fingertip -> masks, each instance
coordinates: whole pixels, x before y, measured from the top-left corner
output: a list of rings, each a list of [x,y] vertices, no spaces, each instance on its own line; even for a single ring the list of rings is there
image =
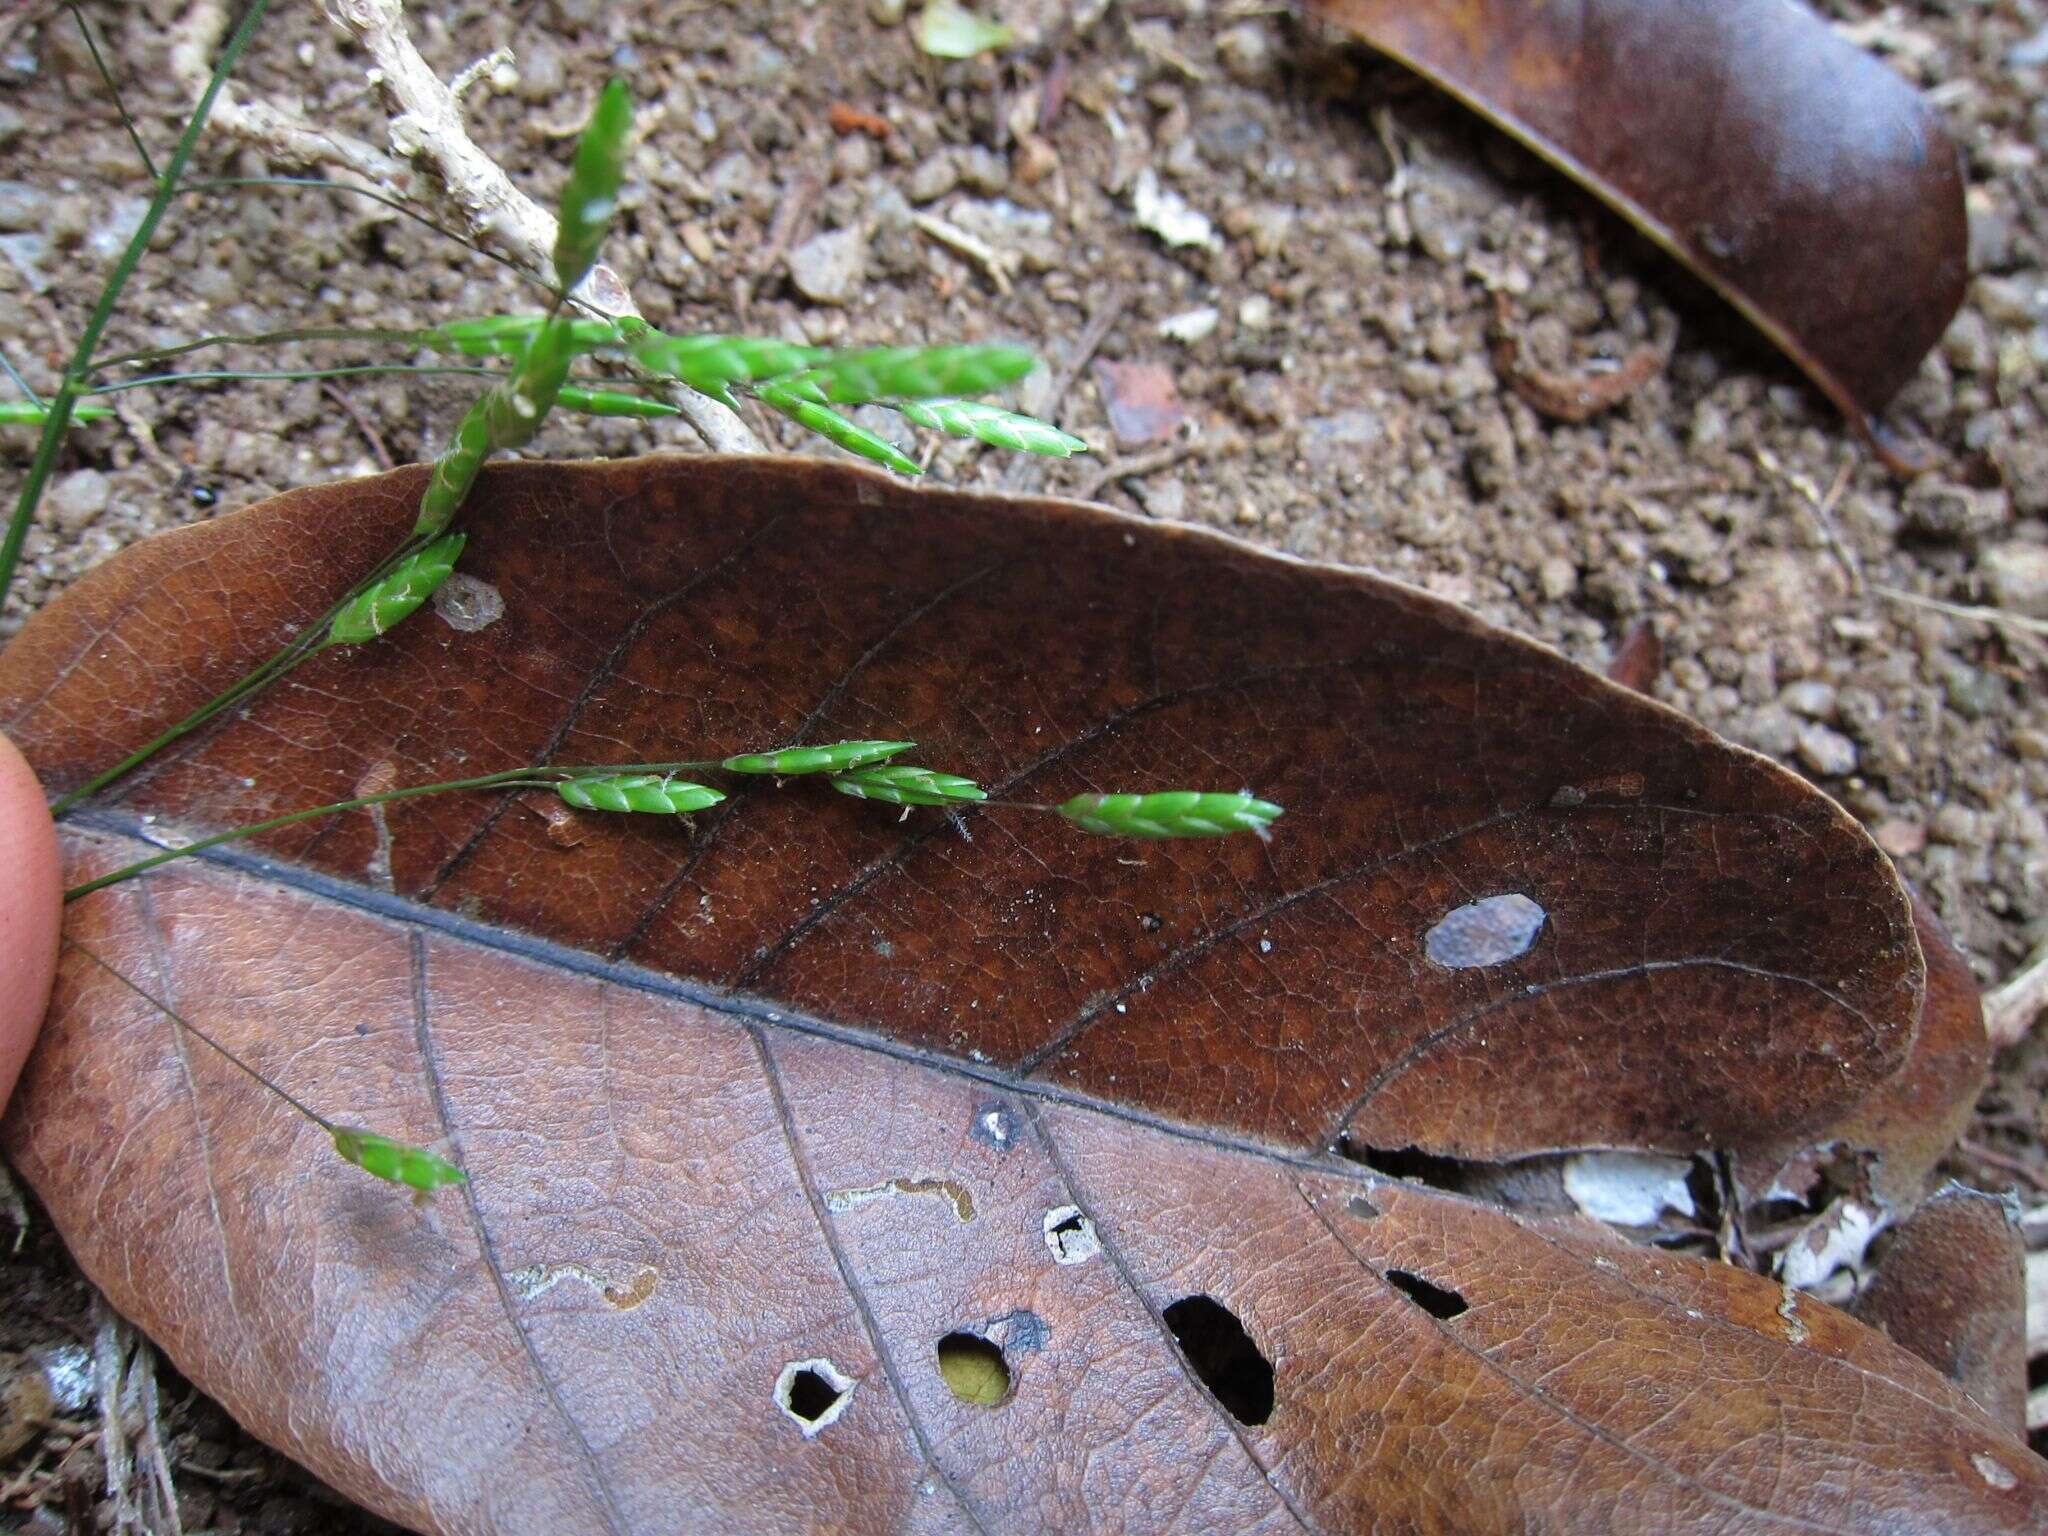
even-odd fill
[[[62,889],[56,834],[41,786],[26,761],[7,738],[0,735],[0,1109],[8,1101],[45,1013],[56,964],[62,908]]]

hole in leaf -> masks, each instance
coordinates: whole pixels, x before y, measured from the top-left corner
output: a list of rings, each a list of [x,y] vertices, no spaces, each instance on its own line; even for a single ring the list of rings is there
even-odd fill
[[[1363,1194],[1351,1196],[1347,1202],[1347,1208],[1352,1215],[1363,1220],[1377,1219],[1382,1213],[1381,1209]]]
[[[1547,913],[1537,902],[1519,892],[1486,897],[1453,909],[1425,933],[1425,955],[1434,963],[1451,969],[1474,968],[1506,963],[1531,949],[1547,920]]]
[[[1011,1382],[1010,1373],[1001,1350],[988,1339],[956,1330],[940,1339],[937,1346],[937,1357],[940,1374],[955,1396],[965,1402],[992,1408],[1002,1403],[1009,1394]]]
[[[785,1366],[778,1379],[774,1394],[776,1403],[806,1438],[813,1438],[843,1415],[850,1401],[856,1383],[827,1359],[818,1358],[792,1362]]]
[[[1468,1304],[1458,1292],[1441,1287],[1411,1272],[1391,1268],[1385,1271],[1384,1278],[1438,1320],[1452,1320],[1470,1309]]]
[[[1473,1181],[1474,1166],[1457,1159],[1430,1154],[1412,1146],[1397,1148],[1379,1148],[1342,1138],[1337,1147],[1339,1154],[1372,1170],[1392,1177],[1425,1184],[1450,1192],[1464,1192]]]
[[[1164,1309],[1163,1317],[1201,1381],[1234,1418],[1246,1425],[1262,1425],[1270,1418],[1275,1402],[1273,1367],[1230,1310],[1205,1293],[1175,1301]]]
[[[1067,1205],[1052,1208],[1046,1212],[1043,1221],[1044,1238],[1057,1264],[1072,1265],[1085,1262],[1100,1252],[1100,1240],[1090,1219],[1075,1206]]]

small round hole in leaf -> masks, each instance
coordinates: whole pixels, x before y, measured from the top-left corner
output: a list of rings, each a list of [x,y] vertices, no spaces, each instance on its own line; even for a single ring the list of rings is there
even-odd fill
[[[1231,1310],[1204,1293],[1183,1298],[1164,1309],[1163,1317],[1201,1381],[1235,1419],[1250,1426],[1266,1423],[1275,1404],[1274,1369]]]
[[[937,1357],[940,1374],[953,1394],[962,1401],[990,1408],[998,1406],[1009,1394],[1011,1382],[1009,1369],[1000,1349],[986,1338],[956,1330],[940,1339],[937,1346]]]
[[[785,1366],[778,1379],[774,1395],[776,1403],[807,1439],[814,1437],[841,1417],[850,1402],[856,1382],[842,1372],[828,1359],[819,1358],[792,1362]]]

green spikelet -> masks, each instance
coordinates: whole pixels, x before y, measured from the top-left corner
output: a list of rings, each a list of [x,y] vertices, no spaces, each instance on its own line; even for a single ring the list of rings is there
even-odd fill
[[[957,436],[973,438],[1003,449],[1063,458],[1089,450],[1085,442],[1035,418],[976,401],[957,399],[894,402],[892,407],[913,424]]]
[[[460,508],[485,460],[494,452],[528,442],[556,402],[576,352],[573,321],[559,317],[532,331],[511,376],[487,390],[466,412],[447,450],[437,459],[415,525],[415,534],[434,535],[446,527]]]
[[[423,343],[435,350],[478,358],[520,356],[536,332],[549,322],[546,315],[535,314],[488,316],[450,322],[425,333]],[[612,321],[593,317],[574,317],[560,321],[569,327],[569,337],[576,352],[581,353],[626,342],[623,326]]]
[[[934,347],[881,347],[829,354],[796,378],[776,381],[792,394],[819,403],[856,404],[874,401],[985,394],[1022,378],[1036,366],[1035,356],[1023,347],[983,345],[950,345]]]
[[[595,262],[613,214],[624,177],[632,115],[631,97],[623,82],[615,78],[606,85],[579,139],[572,168],[558,203],[558,231],[553,256],[557,282],[564,294],[576,287]]]
[[[987,793],[970,779],[910,765],[885,765],[860,769],[831,777],[832,788],[853,797],[901,805],[946,805],[984,801]]]
[[[922,475],[921,467],[884,439],[853,422],[828,406],[790,394],[776,384],[767,384],[756,389],[757,398],[774,410],[857,456],[909,476]]]
[[[686,814],[705,809],[727,798],[721,791],[702,785],[655,774],[598,774],[571,778],[556,786],[561,799],[577,809],[673,815]]]
[[[914,742],[854,740],[809,747],[788,748],[762,753],[740,754],[724,759],[720,766],[732,773],[788,776],[821,773],[839,773],[876,764],[913,747]]]
[[[680,414],[679,408],[659,399],[617,391],[593,389],[575,385],[564,385],[559,390],[556,404],[562,409],[600,417],[656,418]]]
[[[694,390],[728,400],[734,384],[749,384],[800,370],[827,354],[824,350],[765,338],[714,334],[683,337],[654,333],[631,346],[632,355],[647,368],[675,379]]]
[[[466,542],[466,535],[458,533],[440,538],[400,562],[390,573],[335,614],[325,645],[357,645],[382,635],[418,609],[448,577]]]
[[[427,1151],[367,1130],[334,1126],[329,1128],[336,1152],[347,1161],[385,1182],[402,1184],[427,1194],[441,1187],[466,1182],[467,1175],[455,1165]]]
[[[1148,794],[1081,794],[1058,806],[1059,814],[1088,832],[1108,836],[1151,839],[1221,836],[1249,830],[1264,838],[1271,823],[1282,814],[1282,807],[1246,793],[1173,791]]]

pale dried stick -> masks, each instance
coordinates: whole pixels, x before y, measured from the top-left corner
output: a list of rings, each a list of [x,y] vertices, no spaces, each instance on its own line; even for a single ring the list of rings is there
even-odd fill
[[[235,103],[228,124],[236,134],[303,166],[334,165],[390,193],[417,203],[429,195],[459,216],[468,230],[532,273],[549,274],[556,227],[554,217],[515,187],[502,168],[469,138],[454,91],[426,63],[411,40],[399,0],[332,0],[327,14],[365,49],[374,65],[371,75],[389,113],[392,156],[347,136],[318,129],[268,104]],[[715,400],[681,389],[673,401],[714,452],[761,452],[759,441],[738,417]],[[201,79],[227,21],[223,0],[196,0],[181,22],[172,58],[182,78],[196,69]],[[628,289],[611,268],[599,263],[574,296],[595,311],[616,317],[639,314]],[[422,175],[405,177],[407,164]]]

